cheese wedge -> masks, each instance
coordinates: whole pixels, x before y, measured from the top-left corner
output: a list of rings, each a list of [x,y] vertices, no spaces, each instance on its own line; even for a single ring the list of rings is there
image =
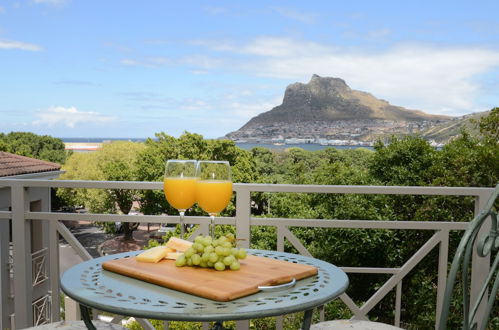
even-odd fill
[[[162,259],[169,253],[173,252],[173,250],[172,249],[165,246],[159,246],[152,248],[145,251],[136,256],[136,260],[143,262],[157,263],[158,262]]]
[[[179,256],[183,254],[182,252],[171,252],[167,254],[164,258],[165,259],[176,260]]]
[[[174,250],[182,252],[186,251],[189,247],[191,247],[193,243],[189,241],[185,240],[175,237],[171,237],[166,244],[166,246]]]

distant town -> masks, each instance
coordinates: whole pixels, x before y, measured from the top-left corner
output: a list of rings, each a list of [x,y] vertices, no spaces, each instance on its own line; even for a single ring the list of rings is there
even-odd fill
[[[285,145],[304,144],[317,144],[327,146],[373,146],[374,142],[379,138],[395,135],[403,135],[420,133],[436,125],[436,121],[422,121],[414,122],[383,120],[338,120],[333,123],[320,121],[312,122],[280,123],[271,123],[249,128],[236,133],[232,133],[229,137],[237,143],[287,144]],[[434,146],[442,146],[442,143],[438,143],[433,140],[428,141]]]

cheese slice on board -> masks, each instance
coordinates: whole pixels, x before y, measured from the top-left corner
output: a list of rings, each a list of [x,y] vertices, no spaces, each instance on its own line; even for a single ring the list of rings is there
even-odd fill
[[[165,259],[176,260],[179,256],[183,254],[183,252],[171,252],[167,254],[164,258]]]
[[[152,248],[145,251],[136,256],[136,260],[143,262],[157,263],[158,262],[166,256],[168,255],[168,253],[174,252],[172,249],[165,246],[159,246]]]
[[[184,252],[190,247],[194,244],[193,243],[189,241],[185,240],[175,237],[171,237],[165,245],[170,248],[177,251]]]

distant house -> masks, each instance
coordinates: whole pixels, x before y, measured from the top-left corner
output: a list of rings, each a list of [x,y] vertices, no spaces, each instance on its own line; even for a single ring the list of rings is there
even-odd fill
[[[32,238],[26,252],[30,254],[23,260],[31,260],[30,266],[33,280],[32,301],[35,323],[45,323],[50,302],[48,272],[49,258],[48,249],[48,221],[32,221],[27,227],[29,231],[25,234]],[[28,179],[50,180],[55,179],[62,173],[59,164],[44,161],[0,151],[0,211],[11,211],[11,191],[9,187],[2,186],[2,180],[9,179],[23,180]],[[13,329],[15,322],[13,292],[13,281],[14,275],[12,270],[13,256],[11,251],[12,245],[12,219],[0,219],[0,322],[1,326],[10,325]],[[42,187],[38,188],[31,188],[27,191],[26,198],[30,211],[50,211],[51,200],[50,202],[51,193],[49,188]]]

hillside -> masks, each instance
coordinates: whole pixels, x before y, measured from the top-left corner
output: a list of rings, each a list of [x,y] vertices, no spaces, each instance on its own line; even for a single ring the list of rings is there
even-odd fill
[[[286,88],[282,104],[253,118],[238,130],[227,134],[228,138],[235,140],[242,139],[256,141],[272,141],[283,140],[292,138],[329,140],[333,139],[346,140],[352,139],[362,141],[373,134],[408,133],[420,132],[437,124],[449,121],[451,117],[445,116],[431,115],[418,110],[411,110],[398,106],[392,105],[388,102],[377,98],[369,93],[352,89],[340,78],[321,77],[314,74],[308,84],[296,83],[290,85]]]
[[[449,121],[432,127],[422,132],[421,131],[421,136],[427,140],[433,140],[439,143],[445,143],[460,135],[461,131],[465,129],[474,136],[478,136],[479,132],[475,125],[472,121],[478,121],[484,116],[488,115],[490,111],[484,111],[486,112],[481,112],[454,118]]]

